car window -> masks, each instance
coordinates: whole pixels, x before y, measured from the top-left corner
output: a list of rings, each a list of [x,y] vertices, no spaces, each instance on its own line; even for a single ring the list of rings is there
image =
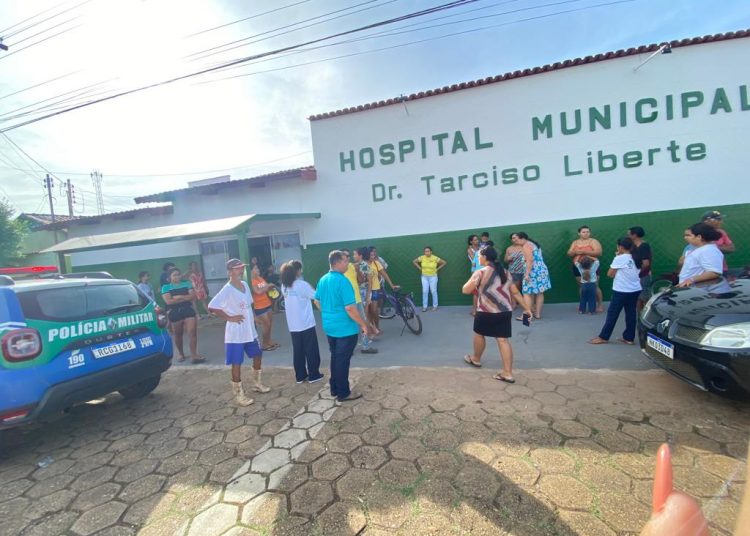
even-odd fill
[[[20,293],[19,297],[25,318],[50,321],[73,321],[90,319],[109,315],[126,313],[140,310],[148,304],[149,300],[137,291],[136,286],[125,283],[114,285],[84,286],[57,288],[53,289],[48,288]]]

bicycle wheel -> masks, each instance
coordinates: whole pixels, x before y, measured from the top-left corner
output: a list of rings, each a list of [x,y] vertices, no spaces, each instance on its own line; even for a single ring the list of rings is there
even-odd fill
[[[396,316],[397,310],[394,298],[390,295],[386,295],[383,300],[383,302],[379,310],[379,319],[390,319]]]
[[[411,300],[407,298],[401,301],[402,317],[408,329],[417,336],[422,333],[422,324],[421,319],[417,313],[416,308]]]

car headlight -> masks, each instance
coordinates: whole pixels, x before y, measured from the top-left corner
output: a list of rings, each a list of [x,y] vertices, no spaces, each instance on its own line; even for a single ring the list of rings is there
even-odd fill
[[[708,346],[719,348],[734,349],[741,349],[750,348],[750,321],[745,323],[731,324],[713,329],[702,338],[701,344]]]
[[[642,318],[646,318],[650,312],[653,303],[662,295],[663,291],[660,291],[651,296],[644,306],[640,313]]]

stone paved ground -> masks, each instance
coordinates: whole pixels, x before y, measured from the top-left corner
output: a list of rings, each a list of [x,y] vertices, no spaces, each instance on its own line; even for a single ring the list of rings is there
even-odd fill
[[[319,385],[289,385],[290,370],[269,368],[266,379],[275,389],[248,408],[229,407],[225,370],[195,368],[170,371],[154,395],[133,403],[112,395],[104,403],[76,408],[69,417],[50,426],[9,432],[0,461],[0,535],[9,535],[259,535],[369,535],[401,534],[636,535],[648,515],[655,448],[664,440],[673,444],[675,484],[701,500],[715,534],[729,534],[743,493],[750,422],[750,406],[692,390],[662,372],[519,371],[515,386],[493,381],[491,369],[405,369],[352,371],[364,399],[339,407]],[[44,468],[36,465],[48,455],[54,460]]]

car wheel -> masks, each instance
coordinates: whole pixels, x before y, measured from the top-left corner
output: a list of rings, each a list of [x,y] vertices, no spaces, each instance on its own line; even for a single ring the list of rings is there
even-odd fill
[[[160,383],[161,375],[158,375],[127,387],[123,388],[118,391],[124,398],[129,399],[141,398],[152,392]]]

